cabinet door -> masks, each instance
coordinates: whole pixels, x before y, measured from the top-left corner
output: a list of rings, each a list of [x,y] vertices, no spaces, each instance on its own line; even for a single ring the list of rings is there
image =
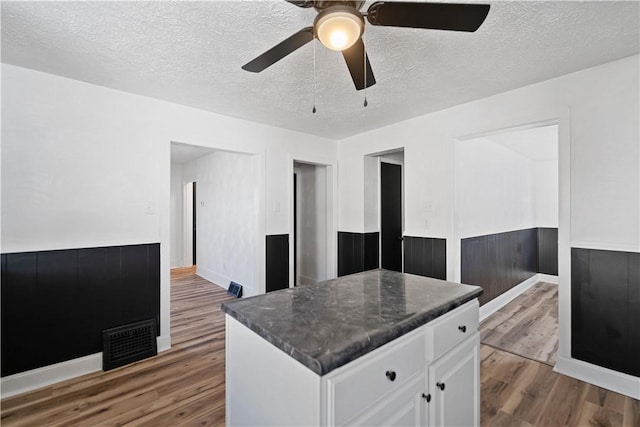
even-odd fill
[[[476,333],[444,355],[429,367],[429,391],[432,397],[429,415],[429,426],[476,426],[480,424],[479,397],[480,392],[479,377],[479,334]]]
[[[407,384],[395,392],[374,403],[362,414],[354,419],[350,420],[346,425],[353,426],[388,426],[392,427],[409,426],[425,426],[427,418],[427,402],[422,396],[426,390],[426,373],[423,371],[410,380]]]

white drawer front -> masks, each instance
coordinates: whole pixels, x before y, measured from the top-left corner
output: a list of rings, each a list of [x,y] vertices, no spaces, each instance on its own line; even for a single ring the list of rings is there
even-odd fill
[[[477,331],[479,322],[479,304],[477,299],[475,299],[431,322],[426,325],[426,352],[428,361],[432,361],[438,358],[468,337],[472,336]]]
[[[377,401],[401,387],[417,373],[423,372],[426,366],[424,333],[421,328],[402,337],[390,342],[368,354],[340,368],[327,376],[327,383],[328,421],[329,425],[344,425],[364,410],[370,407]]]

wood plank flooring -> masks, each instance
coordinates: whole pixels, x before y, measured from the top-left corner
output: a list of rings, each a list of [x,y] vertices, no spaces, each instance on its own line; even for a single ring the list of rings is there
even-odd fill
[[[94,373],[1,401],[1,426],[109,426],[120,425],[143,426],[207,426],[224,424],[224,317],[218,305],[229,298],[223,289],[200,278],[190,269],[172,270],[172,291],[171,324],[173,348],[153,358],[111,371]],[[640,427],[640,402],[612,392],[554,373],[549,365],[531,360],[484,345],[481,348],[482,426],[611,426]]]
[[[481,343],[554,366],[558,347],[558,285],[541,282],[533,286],[501,309],[484,320],[480,325]]]
[[[197,426],[224,425],[224,373],[224,339],[225,327],[224,314],[219,308],[221,302],[230,298],[223,289],[195,275],[193,268],[173,270],[171,276],[171,323],[172,349],[153,358],[107,372],[97,372],[21,395],[5,399],[1,403],[1,426],[76,426],[131,425],[162,426],[191,425]]]
[[[617,426],[636,427],[640,426],[640,401],[615,393],[554,372],[551,366],[491,347],[482,344],[481,349],[481,426],[601,426]]]

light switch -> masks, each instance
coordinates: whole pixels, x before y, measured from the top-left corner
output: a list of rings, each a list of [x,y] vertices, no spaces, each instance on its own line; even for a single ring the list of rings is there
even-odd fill
[[[151,215],[155,214],[155,205],[154,201],[146,201],[145,204],[145,214]]]

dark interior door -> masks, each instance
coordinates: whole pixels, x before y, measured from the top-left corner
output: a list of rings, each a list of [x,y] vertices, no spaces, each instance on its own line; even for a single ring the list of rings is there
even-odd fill
[[[192,189],[192,265],[197,265],[196,262],[196,213],[197,209],[196,186],[196,182],[193,182]]]
[[[294,173],[293,180],[293,203],[294,213],[293,217],[294,221],[293,234],[293,246],[294,248],[293,253],[293,257],[294,277],[293,278],[294,286],[297,286],[297,214],[298,216],[297,207],[297,175],[298,174]]]
[[[381,264],[382,268],[402,272],[402,266],[402,170],[400,165],[392,164],[383,162],[381,165],[381,256],[382,254]]]

